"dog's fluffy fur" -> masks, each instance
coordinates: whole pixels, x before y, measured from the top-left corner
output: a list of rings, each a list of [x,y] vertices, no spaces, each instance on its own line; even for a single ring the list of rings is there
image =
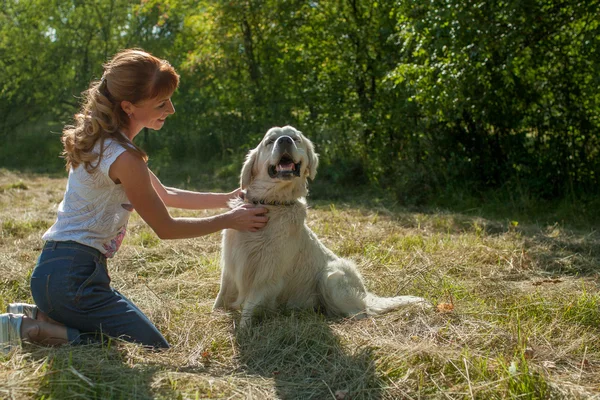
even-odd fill
[[[248,154],[241,173],[241,187],[246,190],[246,200],[267,208],[269,220],[265,228],[257,232],[244,232],[228,229],[223,232],[221,287],[213,308],[236,309],[242,307],[240,326],[248,326],[257,306],[272,309],[279,305],[295,308],[322,309],[329,315],[361,317],[380,313],[408,304],[428,304],[423,298],[412,296],[381,298],[367,291],[362,278],[353,262],[337,256],[322,244],[305,223],[307,212],[305,197],[307,193],[307,179],[314,179],[317,171],[318,157],[311,142],[300,132],[292,127],[276,127],[269,130],[259,145]],[[242,203],[240,199],[230,205],[236,206]]]

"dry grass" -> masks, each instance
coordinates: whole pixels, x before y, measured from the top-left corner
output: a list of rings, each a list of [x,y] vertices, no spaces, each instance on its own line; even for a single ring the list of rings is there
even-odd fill
[[[164,398],[325,399],[600,398],[600,297],[599,293],[600,235],[596,230],[570,231],[560,224],[549,226],[529,225],[440,212],[427,214],[402,212],[312,201],[309,225],[333,251],[356,260],[372,291],[382,295],[407,294],[422,295],[436,304],[449,303],[450,312],[399,311],[361,321],[329,320],[311,312],[288,311],[266,317],[247,332],[234,329],[238,316],[209,311],[218,290],[220,238],[219,234],[192,240],[160,241],[138,217],[132,218],[128,236],[119,255],[108,262],[114,286],[133,300],[150,316],[174,347],[166,352],[149,352],[131,344],[114,342],[107,346],[45,348],[28,345],[0,359],[0,398],[68,399],[72,398],[125,399]],[[0,171],[0,308],[12,301],[31,301],[27,282],[42,244],[40,236],[55,218],[55,209],[64,189],[65,180]],[[203,211],[179,215],[206,215]]]

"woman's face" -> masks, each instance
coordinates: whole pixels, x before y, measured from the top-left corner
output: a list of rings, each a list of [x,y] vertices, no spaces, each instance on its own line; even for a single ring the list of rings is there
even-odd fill
[[[156,130],[160,130],[164,124],[167,117],[175,112],[170,96],[165,98],[157,98],[144,100],[135,104],[125,101],[122,104],[123,110],[129,115],[129,125],[127,128],[127,133],[131,140],[144,128]]]
[[[160,130],[164,124],[167,117],[175,112],[175,110],[170,97],[165,98],[160,98],[145,100],[133,106],[133,110],[130,117],[132,123],[134,122],[142,126],[140,129],[145,127],[154,130]]]

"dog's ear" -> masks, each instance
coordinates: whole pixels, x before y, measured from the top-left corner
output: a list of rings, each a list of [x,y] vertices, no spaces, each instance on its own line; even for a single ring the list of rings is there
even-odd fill
[[[309,163],[307,169],[310,179],[313,180],[315,179],[319,162],[319,155],[315,152],[313,143],[303,135],[303,139],[307,145],[307,155]]]
[[[242,189],[246,189],[252,181],[254,166],[257,158],[258,150],[254,149],[250,150],[246,157],[246,159],[242,168],[240,179],[240,184]]]

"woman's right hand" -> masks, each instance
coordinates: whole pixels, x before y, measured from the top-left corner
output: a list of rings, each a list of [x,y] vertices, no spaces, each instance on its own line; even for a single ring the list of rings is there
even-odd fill
[[[240,231],[246,231],[255,232],[267,225],[268,217],[264,214],[268,213],[268,209],[263,207],[256,207],[251,204],[244,204],[228,212],[229,220],[228,228]]]

